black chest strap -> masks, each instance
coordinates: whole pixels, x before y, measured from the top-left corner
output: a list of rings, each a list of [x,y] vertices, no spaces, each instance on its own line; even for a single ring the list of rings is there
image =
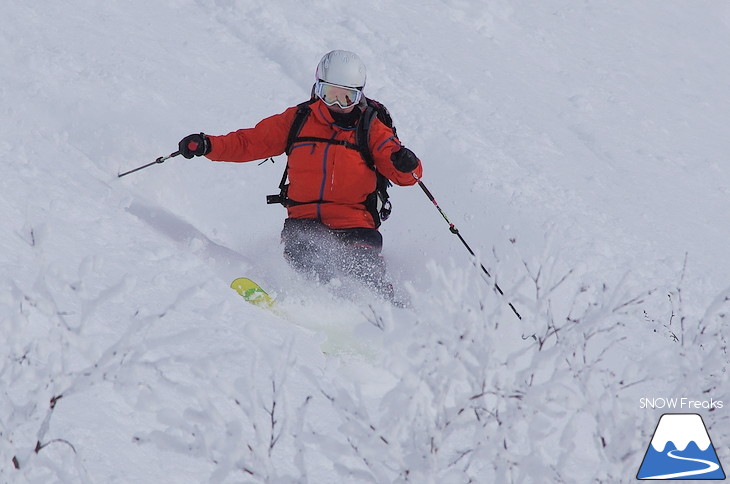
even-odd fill
[[[368,105],[362,113],[356,127],[355,144],[345,140],[340,140],[309,136],[300,136],[301,131],[311,112],[311,105],[316,99],[299,104],[298,108],[287,138],[286,152],[287,158],[291,153],[294,144],[305,142],[324,143],[343,146],[359,152],[366,165],[376,173],[376,191],[369,195],[363,203],[371,214],[377,226],[388,217],[390,210],[390,205],[387,194],[387,188],[390,184],[388,180],[375,169],[375,162],[369,147],[369,130],[374,120],[377,116],[377,112],[373,107]],[[294,201],[288,197],[288,171],[289,167],[288,160],[279,185],[280,194],[266,196],[268,204],[281,204],[286,207],[315,203],[329,203],[325,200],[302,202]]]

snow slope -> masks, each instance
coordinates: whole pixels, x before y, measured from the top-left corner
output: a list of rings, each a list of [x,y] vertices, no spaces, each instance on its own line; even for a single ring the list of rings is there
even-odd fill
[[[633,480],[662,409],[640,409],[640,397],[681,397],[729,402],[726,314],[730,296],[728,135],[730,68],[730,5],[713,1],[533,2],[458,0],[348,3],[325,0],[170,0],[161,2],[68,0],[7,4],[0,39],[0,145],[6,157],[0,167],[0,333],[0,482],[627,482]],[[382,229],[390,270],[399,284],[413,292],[413,309],[392,309],[363,294],[363,302],[341,301],[322,288],[308,288],[281,260],[278,236],[284,215],[281,207],[265,206],[264,196],[276,191],[284,162],[239,165],[176,158],[121,179],[116,175],[174,151],[181,136],[194,132],[220,134],[250,125],[307,98],[318,58],[335,47],[359,52],[369,68],[367,93],[390,107],[401,138],[425,163],[424,181],[507,295],[498,297],[422,192],[417,187],[392,189],[394,214]],[[260,281],[282,300],[283,317],[245,304],[227,285],[240,274]],[[730,461],[728,408],[701,412],[721,461]],[[524,318],[518,322],[504,301],[512,300]]]

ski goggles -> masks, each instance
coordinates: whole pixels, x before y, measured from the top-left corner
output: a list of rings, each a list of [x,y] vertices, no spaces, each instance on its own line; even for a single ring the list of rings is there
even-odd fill
[[[347,108],[359,103],[362,97],[362,93],[361,89],[342,86],[318,80],[315,85],[315,93],[323,102],[329,106],[337,105],[342,108]]]

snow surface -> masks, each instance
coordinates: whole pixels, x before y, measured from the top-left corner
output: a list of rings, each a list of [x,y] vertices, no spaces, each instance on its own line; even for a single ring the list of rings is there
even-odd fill
[[[40,483],[425,482],[632,482],[662,410],[640,408],[641,397],[725,401],[725,407],[701,411],[721,461],[730,462],[730,428],[726,313],[730,296],[730,172],[729,168],[730,3],[705,0],[482,2],[477,0],[337,2],[329,0],[160,0],[8,2],[0,35],[0,147],[5,155],[0,168],[0,333],[0,482]],[[116,175],[175,151],[179,138],[193,132],[220,134],[251,125],[307,98],[319,57],[335,47],[359,52],[369,68],[367,93],[390,107],[401,139],[423,159],[425,183],[505,292],[498,296],[418,187],[392,189],[394,213],[382,228],[390,270],[398,286],[411,291],[413,309],[394,309],[364,293],[356,303],[301,281],[282,261],[278,239],[284,211],[263,201],[276,188],[285,162],[239,165],[175,158],[120,179]],[[260,282],[280,299],[282,316],[246,304],[227,285],[242,274]],[[518,321],[505,302],[512,301],[524,317]]]

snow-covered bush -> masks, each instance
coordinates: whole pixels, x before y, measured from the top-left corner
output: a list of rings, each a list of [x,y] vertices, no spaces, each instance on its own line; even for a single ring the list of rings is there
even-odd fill
[[[727,357],[719,309],[728,305],[721,295],[697,327],[684,324],[685,341],[694,343],[684,345],[656,330],[658,325],[647,321],[643,304],[655,291],[632,295],[624,287],[589,287],[574,280],[570,271],[556,275],[545,262],[529,277],[535,296],[529,310],[523,297],[524,320],[520,321],[506,308],[505,299],[487,290],[484,281],[472,271],[443,271],[431,266],[434,291],[416,301],[417,315],[409,321],[386,314],[381,366],[390,373],[390,383],[379,398],[359,390],[356,383],[350,388],[330,389],[326,395],[343,422],[329,447],[340,463],[341,477],[358,476],[365,482],[606,482],[625,481],[636,473],[648,441],[652,415],[636,420],[639,399],[648,389],[660,395],[702,394],[711,391],[717,398],[726,393],[719,388]],[[695,374],[704,365],[718,370],[704,375]]]

